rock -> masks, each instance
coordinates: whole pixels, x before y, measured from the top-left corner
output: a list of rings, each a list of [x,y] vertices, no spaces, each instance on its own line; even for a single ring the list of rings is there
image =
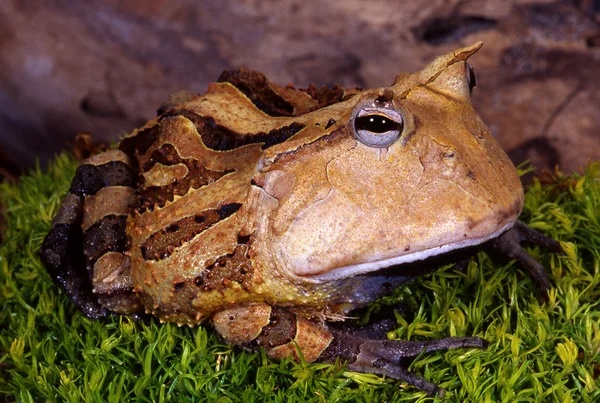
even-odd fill
[[[600,33],[598,12],[589,1],[568,2],[539,0],[427,1],[397,2],[392,0],[328,2],[314,0],[197,2],[193,0],[167,1],[54,1],[5,0],[0,11],[0,47],[3,55],[0,67],[0,146],[21,169],[31,167],[38,156],[43,163],[56,152],[72,143],[77,132],[91,133],[96,141],[110,142],[148,120],[172,93],[182,90],[200,93],[226,69],[246,67],[262,71],[274,82],[305,87],[311,83],[368,87],[389,85],[398,72],[419,69],[433,57],[455,48],[483,39],[485,48],[472,58],[480,82],[474,100],[478,111],[516,163],[528,157],[540,168],[558,165],[567,173],[577,169],[589,159],[600,159],[600,79],[596,73],[600,64]]]

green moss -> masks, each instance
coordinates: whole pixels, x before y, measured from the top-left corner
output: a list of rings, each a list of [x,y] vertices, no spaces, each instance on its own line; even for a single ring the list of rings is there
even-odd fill
[[[372,375],[347,372],[343,366],[269,361],[264,354],[239,351],[219,342],[211,329],[182,327],[115,316],[103,321],[92,321],[82,316],[52,282],[38,258],[38,249],[75,169],[75,161],[62,155],[43,174],[39,169],[22,178],[18,185],[0,185],[1,201],[7,208],[7,233],[0,250],[0,397],[22,401],[183,401],[238,402],[268,401],[287,402],[423,402],[436,400],[404,384]],[[395,312],[399,328],[388,337],[407,339],[441,338],[452,335],[479,335],[491,343],[486,350],[466,349],[422,355],[410,365],[411,370],[446,388],[447,402],[600,401],[600,308],[600,163],[589,165],[585,174],[568,177],[557,175],[545,186],[536,180],[527,192],[523,220],[563,242],[566,256],[551,255],[536,247],[529,252],[551,270],[555,285],[547,302],[540,302],[533,281],[512,263],[493,263],[485,253],[479,253],[462,274],[449,267],[397,290],[394,294],[377,302],[372,308],[401,304],[409,308],[405,313]]]

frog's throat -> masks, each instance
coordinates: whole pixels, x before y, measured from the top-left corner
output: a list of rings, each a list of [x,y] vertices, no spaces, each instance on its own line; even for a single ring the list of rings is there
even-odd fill
[[[376,271],[392,266],[422,260],[448,252],[481,244],[489,240],[497,237],[514,226],[515,220],[505,225],[498,230],[484,237],[473,239],[469,239],[424,250],[391,258],[384,259],[377,261],[340,267],[324,274],[312,276],[306,278],[318,283],[332,281],[352,277],[358,275]]]

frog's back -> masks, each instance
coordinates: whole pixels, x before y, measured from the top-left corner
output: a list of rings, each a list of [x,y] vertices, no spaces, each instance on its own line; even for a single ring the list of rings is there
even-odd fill
[[[242,231],[244,220],[242,210],[259,160],[267,148],[285,142],[306,127],[292,118],[342,100],[345,92],[338,87],[300,90],[272,85],[262,74],[242,69],[224,73],[217,83],[211,84],[205,95],[177,94],[159,110],[159,116],[123,139],[118,148],[90,158],[79,167],[71,188],[42,247],[42,257],[52,274],[63,286],[72,299],[90,316],[103,316],[109,310],[124,313],[140,312],[143,308],[164,319],[180,322],[203,319],[228,299],[233,303],[245,300],[244,283],[251,271],[247,253],[248,238]]]

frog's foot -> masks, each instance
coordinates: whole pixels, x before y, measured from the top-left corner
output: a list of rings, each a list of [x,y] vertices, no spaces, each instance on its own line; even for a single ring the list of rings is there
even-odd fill
[[[426,341],[378,340],[366,339],[351,333],[343,333],[334,331],[334,338],[328,348],[319,359],[321,361],[334,362],[336,358],[348,360],[348,369],[359,372],[364,372],[387,376],[391,378],[404,381],[431,395],[444,396],[444,389],[410,372],[402,365],[401,360],[406,358],[415,357],[422,353],[459,348],[486,348],[488,344],[484,339],[477,337],[450,337],[438,340]]]
[[[498,237],[490,241],[488,247],[497,252],[511,259],[516,260],[519,265],[528,270],[531,275],[537,282],[544,295],[551,287],[549,278],[543,266],[530,256],[521,246],[522,242],[539,245],[551,252],[560,253],[564,252],[559,242],[548,237],[519,221],[517,221],[513,227]]]

